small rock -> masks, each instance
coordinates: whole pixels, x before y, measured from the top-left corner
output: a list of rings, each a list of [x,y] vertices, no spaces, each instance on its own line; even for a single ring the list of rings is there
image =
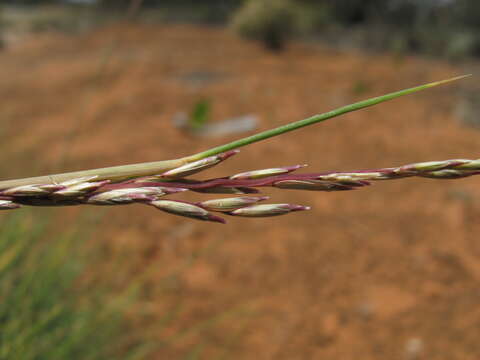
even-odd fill
[[[423,346],[423,341],[419,338],[411,338],[406,342],[405,347],[405,359],[408,360],[419,360],[422,354],[424,345]]]

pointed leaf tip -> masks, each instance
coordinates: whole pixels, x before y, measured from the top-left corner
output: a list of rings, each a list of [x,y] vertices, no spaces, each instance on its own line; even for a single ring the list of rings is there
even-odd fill
[[[433,87],[444,84],[460,80],[471,76],[474,74],[464,74],[466,75],[462,75],[454,77],[447,79],[429,83],[424,85],[427,88]]]

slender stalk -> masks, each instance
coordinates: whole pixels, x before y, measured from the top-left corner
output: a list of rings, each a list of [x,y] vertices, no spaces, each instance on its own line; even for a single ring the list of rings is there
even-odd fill
[[[69,180],[86,177],[96,176],[95,181],[108,180],[116,182],[136,177],[149,176],[156,175],[183,165],[187,163],[199,160],[276,136],[307,126],[333,118],[341,115],[368,107],[406,95],[461,79],[471,75],[464,75],[449,79],[430,83],[376,97],[345,106],[322,114],[315,115],[309,118],[294,122],[247,137],[189,156],[179,159],[133,164],[96,169],[20,179],[0,181],[0,190],[20,186],[36,184],[53,184]]]
[[[322,114],[318,114],[308,118],[294,122],[272,129],[216,147],[194,155],[189,159],[196,160],[233,149],[236,149],[243,146],[273,137],[288,132],[323,121],[351,112],[375,105],[387,101],[406,95],[443,84],[462,79],[471,75],[464,75],[453,78],[430,83],[407,89],[376,97],[348,105],[336,109]]]

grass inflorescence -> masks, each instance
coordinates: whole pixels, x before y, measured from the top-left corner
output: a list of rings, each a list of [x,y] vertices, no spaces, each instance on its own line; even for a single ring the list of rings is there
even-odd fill
[[[358,189],[370,185],[371,181],[398,179],[415,176],[437,179],[456,179],[480,174],[480,160],[459,159],[417,163],[396,167],[368,170],[302,173],[296,171],[307,165],[298,165],[246,171],[229,176],[205,180],[197,180],[189,177],[214,166],[237,154],[238,148],[304,127],[422,90],[464,78],[464,75],[454,78],[422,85],[362,101],[262,132],[186,157],[173,160],[113,167],[24,179],[4,181],[0,182],[0,209],[10,210],[25,205],[41,206],[94,205],[120,205],[138,203],[149,205],[168,213],[206,221],[224,223],[225,219],[212,213],[216,212],[228,216],[261,217],[276,216],[309,209],[308,206],[288,204],[257,204],[269,198],[265,197],[243,197],[238,195],[259,193],[258,188],[265,187],[317,191],[342,191]],[[235,194],[235,197],[195,202],[181,201],[162,197],[185,191],[218,194]]]

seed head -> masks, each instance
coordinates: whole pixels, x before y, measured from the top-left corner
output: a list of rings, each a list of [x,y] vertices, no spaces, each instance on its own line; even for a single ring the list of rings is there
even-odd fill
[[[462,164],[455,167],[456,169],[461,170],[480,170],[480,159],[475,159],[477,160],[463,160],[466,161]]]
[[[127,204],[139,201],[152,201],[156,198],[167,194],[161,188],[155,187],[143,187],[139,188],[125,188],[117,189],[99,193],[91,196],[87,199],[86,203],[96,205],[114,205]]]
[[[161,178],[182,178],[199,172],[207,169],[214,166],[239,152],[239,150],[234,150],[209,157],[183,165],[177,168],[168,171],[158,176]]]
[[[227,212],[231,211],[251,205],[264,200],[268,199],[268,197],[236,197],[234,198],[230,198],[216,199],[204,201],[198,204],[203,208],[212,211]]]
[[[433,171],[443,169],[448,166],[450,165],[448,161],[431,161],[429,162],[424,162],[405,165],[398,168],[395,172],[418,172]]]
[[[436,179],[456,179],[466,177],[480,173],[479,171],[466,171],[450,169],[445,169],[443,170],[433,171],[420,174],[421,177]]]
[[[109,179],[104,181],[94,182],[78,182],[67,186],[65,189],[54,192],[52,195],[56,197],[76,197],[85,195],[92,192],[109,183]]]
[[[292,172],[300,168],[306,167],[306,164],[302,165],[297,165],[284,167],[274,168],[265,169],[246,172],[241,173],[230,176],[230,179],[235,180],[241,180],[258,179],[266,177],[278,175]]]
[[[200,220],[217,222],[221,223],[225,223],[224,219],[214,215],[205,209],[197,205],[181,201],[167,200],[156,200],[149,203],[161,211],[173,214],[183,216]]]
[[[2,192],[3,195],[18,196],[39,196],[46,195],[51,193],[65,188],[66,187],[62,185],[38,184],[33,185],[27,185],[10,188],[3,191]]]
[[[86,183],[96,178],[98,178],[98,175],[94,175],[94,176],[83,177],[69,180],[62,182],[59,184],[67,187],[75,185],[82,183]]]
[[[21,205],[20,205],[8,200],[0,200],[0,210],[8,210],[15,209],[21,207]]]
[[[351,172],[347,173],[332,173],[318,176],[316,179],[321,180],[336,182],[361,181],[368,180],[376,180],[385,179],[385,174],[381,172]]]
[[[281,180],[274,183],[273,184],[274,187],[285,189],[310,190],[311,191],[335,191],[352,190],[354,187],[350,185],[320,180]]]
[[[309,210],[310,207],[298,205],[286,204],[263,204],[259,205],[255,205],[238,209],[230,212],[229,214],[234,216],[255,217],[266,217],[277,216],[297,211]]]

